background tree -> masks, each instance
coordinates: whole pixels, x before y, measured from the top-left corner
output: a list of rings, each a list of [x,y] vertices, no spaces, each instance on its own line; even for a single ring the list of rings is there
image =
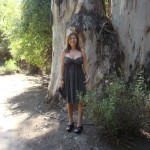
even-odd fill
[[[101,81],[105,74],[109,73],[110,71],[114,69],[118,66],[117,57],[119,53],[117,48],[118,46],[117,37],[109,19],[105,16],[106,12],[105,5],[105,0],[90,0],[86,1],[78,0],[74,1],[74,0],[67,1],[63,0],[53,0],[51,4],[52,9],[53,27],[52,25],[53,35],[53,47],[52,68],[49,86],[48,88],[49,92],[49,99],[53,98],[56,99],[57,93],[57,89],[59,85],[60,53],[65,47],[66,36],[73,30],[79,34],[82,47],[84,47],[87,53],[89,66],[89,75],[91,79],[88,87],[92,88],[98,85]]]
[[[0,3],[0,17],[1,15],[0,22],[1,26],[0,27],[2,31],[5,35],[9,41],[9,47],[11,54],[16,61],[21,62],[25,62],[30,66],[35,66],[41,69],[42,70],[48,70],[49,73],[50,71],[51,47],[51,37],[52,35],[50,23],[50,1],[48,0],[41,0],[43,1],[37,0],[38,1],[31,0],[17,1],[5,0],[7,1],[3,0]]]
[[[42,69],[50,68],[51,50],[51,36],[52,36],[50,24],[50,1],[48,0],[36,0],[38,1],[30,0],[26,0],[24,1],[23,1],[21,9],[22,9],[21,22],[21,26],[18,32],[19,36],[21,40],[20,47],[18,51],[19,53],[22,57],[24,59],[31,64],[36,65]]]
[[[139,0],[131,0],[133,1],[126,0],[122,1],[118,0],[114,0],[113,2],[112,0],[112,20],[113,24],[118,32],[120,41],[120,48],[122,51],[122,67],[126,73],[127,77],[132,81],[136,72],[138,72],[138,70],[142,68],[144,69],[145,67],[145,74],[148,82],[150,83],[150,31],[150,5],[150,1],[146,0],[141,1]]]
[[[0,3],[0,49],[1,61],[3,65],[6,59],[7,60],[11,58],[11,56],[9,47],[9,43],[8,36],[6,36],[11,34],[7,29],[12,27],[12,24],[14,24],[15,18],[16,17],[12,17],[12,15],[16,16],[17,8],[18,8],[16,4],[17,3],[8,0],[4,1],[5,0],[1,0]],[[15,8],[15,4],[16,5],[16,9],[13,8]]]
[[[138,0],[128,1],[130,0],[121,1],[117,0],[111,1],[108,0],[106,1],[101,0],[97,1],[84,1],[80,0],[67,2],[62,0],[53,0],[52,5],[53,27],[53,48],[54,52],[53,54],[51,78],[48,89],[50,98],[56,95],[56,91],[59,85],[59,71],[60,51],[64,48],[66,36],[71,30],[79,33],[82,46],[86,49],[88,55],[89,69],[89,74],[91,78],[91,82],[89,83],[89,87],[92,88],[99,85],[105,74],[110,73],[111,69],[121,67],[125,71],[127,79],[131,81],[134,77],[134,75],[140,68],[145,68],[146,77],[148,82],[150,81],[149,76],[150,70],[149,66],[150,62],[150,57],[149,42],[150,38],[149,34],[150,29],[149,24],[150,24],[149,15],[150,14],[149,10],[150,2],[146,0],[142,1]],[[112,21],[114,26],[118,33],[118,39],[115,31],[114,31],[110,21],[105,17],[105,1],[107,3],[106,11],[112,4]]]
[[[11,55],[9,50],[10,50],[8,47],[9,43],[8,45],[8,39],[4,36],[3,35],[1,31],[0,32],[0,59],[1,57],[0,62],[0,66],[4,65],[4,62],[7,60],[11,59]]]

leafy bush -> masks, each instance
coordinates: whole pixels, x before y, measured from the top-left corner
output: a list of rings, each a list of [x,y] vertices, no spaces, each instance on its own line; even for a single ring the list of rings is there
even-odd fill
[[[135,83],[133,84],[127,84],[125,78],[122,76],[119,78],[114,74],[108,77],[108,78],[105,82],[101,92],[97,90],[89,91],[85,96],[81,98],[86,104],[86,109],[89,117],[98,128],[101,132],[109,136],[119,136],[127,134],[137,135],[142,127],[148,123],[146,118],[149,118],[150,112],[150,99],[147,89],[146,91],[146,87],[142,73],[140,73]]]
[[[47,0],[27,0],[19,1],[5,0],[1,0],[0,3],[0,29],[7,40],[8,41],[6,47],[10,53],[12,57],[10,57],[14,59],[18,62],[19,60],[20,62],[25,61],[31,66],[36,66],[42,71],[49,73],[50,71],[52,48],[52,31],[50,21],[50,7],[51,1]],[[1,40],[0,43],[1,45]]]
[[[1,57],[0,62],[0,66],[4,64],[3,63],[7,60],[11,58],[11,55],[9,51],[8,44],[8,40],[2,33],[0,29],[0,59]]]
[[[17,66],[15,61],[11,59],[7,61],[6,61],[4,65],[5,66],[0,67],[0,73],[7,74],[13,73],[20,70],[19,69]]]

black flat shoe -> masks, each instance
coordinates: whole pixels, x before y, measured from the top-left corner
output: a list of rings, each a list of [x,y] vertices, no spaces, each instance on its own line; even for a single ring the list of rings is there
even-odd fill
[[[72,131],[74,127],[74,123],[72,123],[72,124],[67,126],[66,131],[71,132]]]
[[[73,131],[77,134],[80,134],[83,130],[83,124],[82,126],[76,127],[77,128]]]

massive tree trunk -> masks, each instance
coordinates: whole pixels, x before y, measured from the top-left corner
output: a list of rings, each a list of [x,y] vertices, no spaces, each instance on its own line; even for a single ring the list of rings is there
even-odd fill
[[[118,53],[117,48],[118,43],[117,41],[117,37],[109,20],[105,16],[105,5],[104,0],[90,0],[86,1],[82,0],[53,0],[51,5],[52,7],[52,18],[53,26],[52,24],[53,36],[53,47],[52,66],[49,87],[48,86],[49,95],[49,99],[54,98],[56,101],[57,97],[57,90],[59,86],[59,81],[60,59],[60,54],[65,45],[66,38],[67,34],[73,31],[77,32],[79,34],[80,40],[82,47],[86,50],[88,58],[89,68],[89,74],[91,79],[88,88],[92,88],[99,84],[104,75],[110,71],[116,64],[115,60]]]
[[[121,48],[124,54],[124,58],[122,64],[124,68],[124,70],[129,78],[129,79],[133,79],[135,73],[139,71],[139,69],[144,67],[146,72],[146,77],[149,83],[150,79],[149,80],[150,72],[150,1],[148,0],[122,0],[124,1],[118,0],[112,0],[112,20],[113,24],[118,31],[120,38]]]

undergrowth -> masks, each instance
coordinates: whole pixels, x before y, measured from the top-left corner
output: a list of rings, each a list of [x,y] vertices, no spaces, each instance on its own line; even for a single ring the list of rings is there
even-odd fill
[[[86,104],[85,110],[86,110],[89,117],[97,127],[100,132],[108,136],[113,136],[118,137],[128,135],[140,135],[140,130],[145,127],[150,127],[150,95],[148,91],[147,90],[146,85],[144,82],[144,77],[143,72],[140,72],[137,76],[137,78],[134,83],[127,83],[123,74],[119,78],[115,73],[107,77],[106,78],[104,82],[103,87],[100,91],[96,90],[92,90],[87,92],[86,95],[82,96],[83,95],[79,94],[78,95],[82,102]]]
[[[18,72],[19,71],[19,67],[17,66],[15,61],[11,59],[7,61],[6,61],[3,67],[2,65],[0,68],[0,73],[3,74],[11,74],[15,72]]]

